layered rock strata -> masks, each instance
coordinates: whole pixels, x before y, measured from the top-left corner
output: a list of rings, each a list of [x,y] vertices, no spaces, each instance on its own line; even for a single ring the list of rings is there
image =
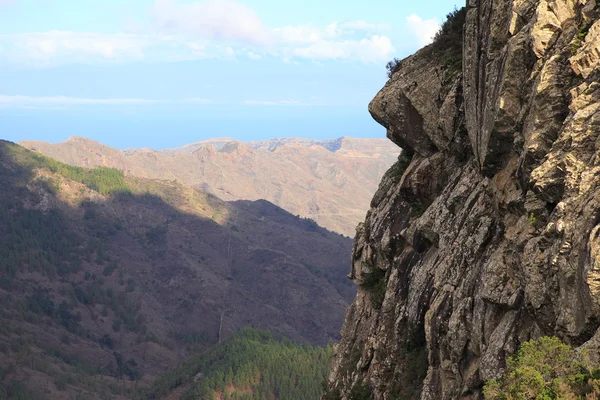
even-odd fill
[[[452,70],[452,56],[443,45],[434,43],[401,62],[390,80],[368,106],[373,118],[387,128],[388,137],[405,151],[384,177],[364,223],[357,228],[351,275],[360,291],[348,311],[329,380],[326,399],[482,399],[481,389],[486,380],[501,376],[507,359],[526,339],[553,334],[573,345],[599,348],[600,304],[600,23],[600,7],[592,0],[468,0],[460,69]]]

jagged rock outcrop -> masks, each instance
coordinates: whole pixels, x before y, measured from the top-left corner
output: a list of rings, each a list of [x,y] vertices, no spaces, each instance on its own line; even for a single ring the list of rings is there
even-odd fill
[[[357,230],[351,276],[360,291],[347,312],[341,342],[337,347],[325,399],[482,399],[481,388],[486,380],[500,376],[506,360],[525,340],[544,335],[556,335],[572,345],[600,349],[600,242],[600,9],[593,0],[469,0],[467,5],[461,71],[452,71],[444,45],[434,44],[403,60],[389,81],[368,106],[374,118],[387,128],[389,138],[404,149],[397,164],[385,175],[365,221]]]

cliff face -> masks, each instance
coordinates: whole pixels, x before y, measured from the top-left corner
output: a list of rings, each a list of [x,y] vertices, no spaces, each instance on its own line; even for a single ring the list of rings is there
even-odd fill
[[[553,334],[576,346],[597,346],[600,334],[593,338],[600,325],[600,79],[600,8],[594,0],[468,0],[462,56],[462,70],[453,71],[447,48],[435,44],[402,61],[390,80],[368,106],[373,117],[387,128],[388,137],[405,151],[384,177],[365,221],[357,230],[351,276],[360,290],[348,311],[333,363],[326,399],[480,399],[482,383],[501,374],[506,360],[526,339]]]

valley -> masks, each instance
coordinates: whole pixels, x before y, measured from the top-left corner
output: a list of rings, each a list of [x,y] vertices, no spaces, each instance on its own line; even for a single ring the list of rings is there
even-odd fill
[[[312,219],[299,218],[265,200],[226,202],[209,193],[177,182],[129,176],[107,166],[89,170],[64,164],[5,141],[0,142],[0,260],[0,304],[0,350],[5,361],[0,374],[6,393],[36,393],[42,398],[101,398],[105,395],[130,397],[168,370],[224,341],[242,328],[258,328],[272,332],[277,337],[321,346],[338,339],[345,309],[356,293],[347,277],[351,239],[318,226]]]
[[[139,19],[112,22],[91,2],[71,11],[46,0],[39,15],[22,0],[0,1],[0,38],[0,102],[4,138],[0,144],[0,400],[600,400],[600,2],[596,0],[471,0],[462,4],[440,0],[398,6],[384,2],[265,2],[153,0],[141,8],[126,9]],[[274,131],[291,137],[265,140]],[[112,14],[124,17],[124,9],[112,8]],[[21,24],[41,31],[23,33]],[[116,148],[85,137],[100,138]]]

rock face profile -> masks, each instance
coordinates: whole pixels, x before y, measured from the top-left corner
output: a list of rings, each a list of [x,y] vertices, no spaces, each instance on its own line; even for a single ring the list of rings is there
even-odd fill
[[[597,348],[600,341],[600,88],[600,7],[595,1],[575,0],[469,0],[466,8],[452,16],[464,19],[462,50],[451,50],[440,33],[434,43],[397,64],[390,80],[368,106],[373,117],[387,129],[388,138],[404,149],[398,162],[384,176],[364,223],[358,226],[350,276],[358,286],[358,295],[348,310],[324,399],[481,399],[483,383],[502,374],[507,357],[514,353],[523,341],[552,334],[577,347]]]

